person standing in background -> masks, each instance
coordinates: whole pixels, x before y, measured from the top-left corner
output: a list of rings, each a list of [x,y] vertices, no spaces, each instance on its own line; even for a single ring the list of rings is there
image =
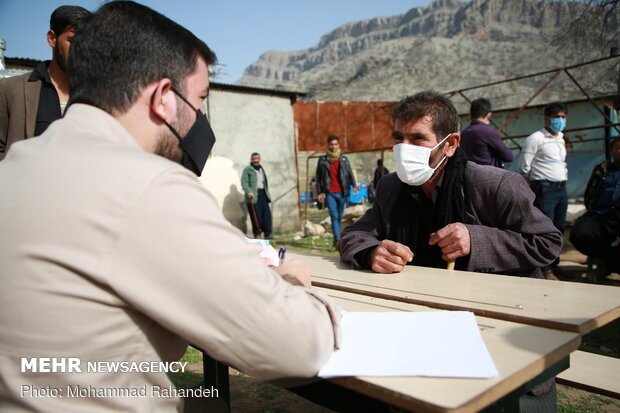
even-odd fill
[[[534,205],[553,221],[555,227],[563,233],[567,214],[568,200],[566,185],[568,177],[568,172],[566,162],[566,150],[563,131],[566,127],[567,111],[566,106],[560,102],[554,102],[547,105],[544,109],[544,127],[527,137],[524,145],[518,170],[529,182],[531,188],[535,195]],[[559,264],[559,256],[551,265],[542,268],[544,278],[557,280],[553,270]]]
[[[481,165],[490,165],[498,167],[503,167],[503,163],[512,162],[515,156],[510,149],[503,141],[495,130],[488,125],[493,114],[490,101],[484,98],[479,98],[472,102],[470,108],[470,114],[471,122],[469,126],[462,131],[460,145],[470,161],[474,162]]]
[[[326,202],[330,217],[334,239],[333,247],[337,248],[340,240],[340,229],[346,201],[351,185],[353,188],[353,192],[357,194],[356,182],[348,158],[344,155],[342,155],[338,136],[329,136],[327,140],[328,150],[326,154],[320,157],[317,164],[316,175],[317,187],[319,192],[318,199],[320,203]]]
[[[266,174],[262,166],[260,165],[261,157],[259,153],[256,152],[251,154],[251,163],[243,170],[241,182],[247,201],[247,207],[251,220],[254,238],[258,238],[262,232],[265,239],[271,239],[272,227],[272,217],[269,205],[271,201],[268,186],[268,182]]]
[[[374,172],[373,183],[373,187],[375,190],[378,184],[378,183],[381,178],[389,173],[389,170],[383,166],[383,160],[378,158],[377,163],[377,167]]]
[[[50,20],[50,29],[47,33],[47,42],[53,50],[52,60],[40,63],[34,71],[23,75],[7,78],[0,80],[0,161],[4,158],[8,149],[14,142],[42,134],[51,123],[62,116],[69,97],[69,88],[67,72],[67,65],[70,42],[79,23],[92,14],[87,10],[78,6],[60,6],[52,14]]]

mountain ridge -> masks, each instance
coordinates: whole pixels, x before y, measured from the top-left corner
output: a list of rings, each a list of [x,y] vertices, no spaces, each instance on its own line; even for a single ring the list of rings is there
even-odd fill
[[[246,68],[244,75],[237,83],[243,85],[307,91],[307,99],[326,100],[397,100],[410,91],[432,88],[446,91],[564,66],[575,62],[573,53],[569,53],[553,42],[567,25],[579,17],[588,6],[578,2],[544,2],[528,0],[474,0],[466,4],[455,0],[436,0],[427,7],[415,7],[401,15],[381,17],[346,23],[323,35],[317,44],[306,49],[289,52],[270,50],[261,55],[259,59]],[[578,54],[582,60],[601,56],[599,51],[592,48]],[[526,82],[522,92],[529,93],[533,86]],[[599,88],[610,88],[605,79]],[[567,85],[560,81],[557,90]],[[617,29],[618,18],[612,21]],[[495,93],[506,94],[507,89]],[[591,76],[589,72],[581,77]]]

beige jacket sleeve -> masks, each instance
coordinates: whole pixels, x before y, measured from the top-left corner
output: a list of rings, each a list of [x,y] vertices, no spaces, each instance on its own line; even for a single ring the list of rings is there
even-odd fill
[[[185,171],[168,170],[153,180],[127,218],[127,222],[116,243],[108,269],[110,285],[120,297],[153,320],[208,352],[213,357],[257,378],[268,380],[289,377],[313,377],[328,359],[338,343],[340,310],[330,300],[314,291],[287,283],[274,271],[263,264],[255,252],[248,247],[241,233],[224,219],[214,198],[194,179],[188,179]]]

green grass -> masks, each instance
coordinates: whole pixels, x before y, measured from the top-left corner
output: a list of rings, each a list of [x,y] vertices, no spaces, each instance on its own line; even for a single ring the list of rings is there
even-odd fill
[[[192,347],[188,347],[188,348],[180,361],[188,363],[184,372],[173,373],[169,376],[176,388],[187,388],[199,383],[205,379],[202,373],[196,373],[192,371],[202,371],[202,360],[203,362],[202,352]]]
[[[189,388],[199,383],[204,381],[204,375],[200,373],[184,372],[180,372],[178,373],[173,373],[170,377],[173,383],[176,388]]]
[[[280,232],[274,234],[276,239],[271,242],[275,248],[284,247],[291,251],[313,253],[334,256],[339,255],[333,245],[333,238],[330,232],[320,236],[307,237],[297,240],[293,240],[293,236],[300,231],[294,230],[292,231]],[[323,220],[329,216],[327,209],[308,208],[308,221],[318,224]]]
[[[568,397],[563,391],[558,390],[557,400],[559,413],[597,413],[616,412],[620,410],[620,401],[590,393],[583,392],[584,396],[574,397],[576,396]]]
[[[189,346],[187,350],[183,357],[182,357],[180,361],[183,362],[188,362],[189,364],[202,363],[203,358],[202,356],[202,352],[201,352],[193,347]]]
[[[293,240],[293,235],[298,231],[290,231],[288,232],[283,232],[274,234],[276,238],[271,243],[275,248],[284,247],[291,251],[313,253],[325,255],[337,256],[339,254],[333,246],[333,237],[323,236],[306,237],[299,240]]]

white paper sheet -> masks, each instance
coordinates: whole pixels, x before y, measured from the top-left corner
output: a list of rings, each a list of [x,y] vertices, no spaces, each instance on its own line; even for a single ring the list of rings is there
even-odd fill
[[[269,261],[269,265],[275,266],[279,266],[279,259],[278,252],[270,245],[269,240],[253,239],[246,237],[245,238],[248,243],[256,245],[262,248],[259,253],[259,258],[267,258]]]
[[[275,266],[279,266],[279,261],[278,252],[270,245],[266,247],[261,251],[259,256],[262,258],[266,258],[270,260],[270,265]]]
[[[358,376],[418,376],[441,377],[488,378],[497,376],[498,372],[482,339],[473,313],[460,311],[435,311],[431,312],[345,312],[341,321],[343,338],[341,348],[333,353],[330,359],[319,372],[319,377]]]

